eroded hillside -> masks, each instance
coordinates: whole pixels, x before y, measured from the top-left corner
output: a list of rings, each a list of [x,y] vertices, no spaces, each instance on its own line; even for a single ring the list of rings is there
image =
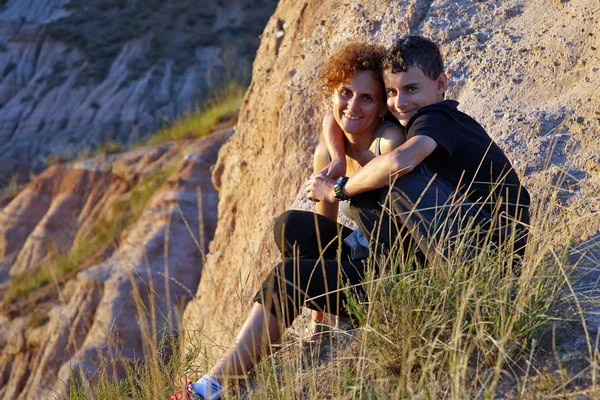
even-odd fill
[[[210,167],[215,163],[219,148],[233,133],[229,127],[223,127],[207,137],[199,139],[185,138],[178,141],[141,147],[117,155],[107,155],[53,166],[21,190],[5,200],[6,205],[0,212],[0,257],[5,278],[9,273],[12,278],[0,286],[0,398],[25,398],[67,393],[73,369],[93,376],[103,364],[116,357],[121,371],[127,363],[144,355],[144,335],[149,329],[158,331],[157,341],[177,333],[179,310],[191,298],[200,278],[206,250],[215,228],[218,196],[211,182]],[[152,308],[151,315],[139,311]]]
[[[89,154],[107,142],[131,144],[144,139],[166,121],[171,121],[185,110],[198,106],[209,94],[231,80],[248,81],[259,35],[276,4],[275,0],[203,1],[199,8],[197,1],[131,0],[109,2],[101,0],[8,0],[0,4],[0,189],[12,178],[20,182],[28,179],[30,171],[38,173],[46,168],[48,159],[70,160],[80,155]]]

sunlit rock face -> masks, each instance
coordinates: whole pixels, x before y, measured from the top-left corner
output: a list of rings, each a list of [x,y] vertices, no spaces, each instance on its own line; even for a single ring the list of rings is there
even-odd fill
[[[233,0],[229,1],[203,0],[201,6],[194,0],[165,0],[108,2],[101,0],[0,0],[0,188],[14,176],[23,181],[31,171],[38,173],[45,168],[48,157],[68,159],[90,152],[106,142],[133,143],[144,139],[163,123],[200,104],[214,91],[233,80],[247,82],[261,31],[276,5],[276,0]]]
[[[199,359],[199,365],[209,364],[230,344],[234,334],[243,321],[254,293],[278,258],[271,234],[274,218],[290,207],[311,208],[301,192],[301,185],[312,172],[312,153],[320,138],[320,123],[329,103],[320,96],[316,79],[323,63],[337,46],[352,41],[364,41],[390,45],[397,37],[410,33],[425,35],[440,43],[451,83],[447,98],[459,100],[461,109],[479,121],[507,154],[534,197],[534,214],[547,206],[539,203],[549,187],[561,186],[557,200],[566,206],[564,214],[554,216],[556,226],[564,226],[574,237],[583,239],[600,229],[598,195],[600,191],[599,144],[600,118],[598,86],[600,82],[600,5],[595,0],[565,1],[523,0],[502,1],[388,0],[356,1],[312,0],[303,2],[282,0],[265,28],[253,68],[252,82],[241,111],[235,136],[221,150],[213,178],[220,190],[219,220],[195,301],[187,307],[185,317],[189,347],[209,350],[209,361]],[[558,180],[561,170],[568,171],[572,178]]]

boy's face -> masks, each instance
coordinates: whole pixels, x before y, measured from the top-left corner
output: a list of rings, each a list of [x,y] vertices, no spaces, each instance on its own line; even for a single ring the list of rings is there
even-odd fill
[[[404,72],[392,73],[390,69],[384,71],[383,77],[387,95],[387,105],[392,114],[398,119],[402,126],[406,126],[410,118],[419,108],[442,101],[444,93],[448,85],[447,76],[443,73],[435,80],[426,76],[418,66],[411,66]]]

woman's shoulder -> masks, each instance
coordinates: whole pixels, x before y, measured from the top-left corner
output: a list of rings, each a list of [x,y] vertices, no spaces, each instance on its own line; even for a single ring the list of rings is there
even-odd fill
[[[401,136],[405,135],[405,128],[398,124],[389,123],[385,128],[382,134],[381,135],[382,138],[386,138],[390,139],[394,137],[399,135]]]
[[[406,140],[405,128],[398,124],[389,123],[383,132],[380,137],[380,153],[385,153],[390,151],[404,143]]]

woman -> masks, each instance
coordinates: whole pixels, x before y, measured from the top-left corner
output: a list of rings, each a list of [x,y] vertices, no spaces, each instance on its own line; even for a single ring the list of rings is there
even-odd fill
[[[349,317],[344,307],[345,295],[340,289],[340,275],[348,286],[360,284],[364,276],[364,265],[353,252],[353,248],[342,240],[352,234],[352,230],[337,223],[338,202],[317,202],[316,214],[302,211],[289,211],[281,215],[275,223],[275,240],[282,254],[283,261],[277,265],[267,278],[255,297],[253,306],[233,345],[208,373],[197,382],[189,384],[187,394],[178,393],[170,399],[198,398],[211,399],[220,399],[223,381],[229,377],[242,376],[269,351],[270,344],[278,341],[287,326],[291,324],[304,305],[320,312],[324,311],[345,317]],[[324,89],[331,98],[332,109],[324,121],[325,128],[335,121],[345,133],[347,176],[350,176],[378,154],[388,152],[406,140],[402,128],[383,119],[387,112],[385,94],[381,74],[381,60],[384,50],[378,46],[362,44],[351,44],[341,49],[328,60],[321,77]],[[319,172],[329,164],[330,160],[325,144],[321,143],[317,147],[314,157],[314,171]],[[342,203],[342,212],[348,206]]]

